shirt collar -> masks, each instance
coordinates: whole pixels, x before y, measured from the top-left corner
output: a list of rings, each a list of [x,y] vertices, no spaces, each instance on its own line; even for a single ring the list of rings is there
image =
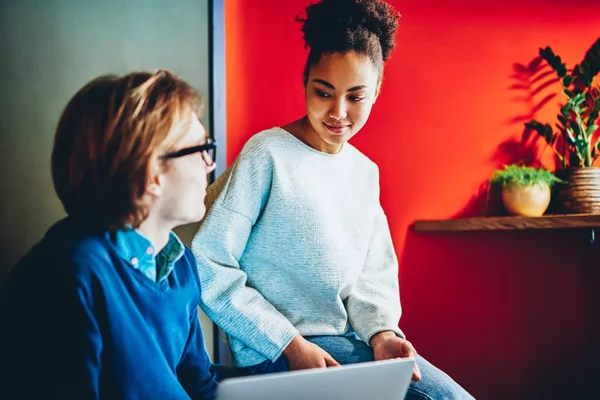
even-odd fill
[[[172,270],[175,263],[183,256],[185,249],[184,245],[174,233],[170,232],[168,244],[157,255],[154,247],[151,242],[136,229],[130,229],[120,230],[115,233],[113,237],[113,241],[116,251],[120,258],[152,280],[158,282],[166,278]]]
[[[179,238],[172,232],[170,232],[169,240],[167,244],[159,253],[156,258],[157,264],[157,282],[160,282],[168,276],[173,269],[176,262],[184,255],[185,247]]]

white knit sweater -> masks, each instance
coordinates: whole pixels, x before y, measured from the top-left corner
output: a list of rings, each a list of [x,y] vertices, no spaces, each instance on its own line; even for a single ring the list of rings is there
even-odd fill
[[[379,203],[378,169],[375,164],[347,142],[338,154],[332,155],[314,150],[281,128],[274,128],[255,135],[249,140],[236,160],[208,189],[207,202],[208,213],[191,245],[197,259],[201,284],[201,308],[227,335],[236,366],[255,365],[267,359],[276,360],[295,335],[345,335],[353,330],[367,343],[376,332],[391,330],[402,336],[398,323],[401,313],[398,286],[398,267],[386,217]]]

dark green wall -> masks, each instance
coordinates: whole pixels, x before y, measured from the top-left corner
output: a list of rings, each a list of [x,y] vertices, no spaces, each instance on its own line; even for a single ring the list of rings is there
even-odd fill
[[[53,190],[49,165],[55,127],[62,111],[70,97],[86,82],[101,74],[168,68],[189,82],[208,98],[209,78],[208,29],[208,0],[1,0],[0,5],[0,192],[1,199],[0,216],[0,284],[18,260],[45,232],[52,223],[65,214]],[[194,230],[194,226],[177,230],[188,244]],[[204,318],[203,323],[208,344],[212,339],[212,329]],[[203,120],[208,128],[208,106]]]

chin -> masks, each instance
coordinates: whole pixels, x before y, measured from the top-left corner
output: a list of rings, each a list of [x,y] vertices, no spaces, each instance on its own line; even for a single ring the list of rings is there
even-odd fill
[[[320,136],[325,142],[331,145],[339,145],[344,143],[348,141],[352,136],[351,132],[341,135],[335,135],[328,132],[322,132],[324,133]]]
[[[200,221],[205,217],[206,213],[206,207],[203,205],[199,211],[196,220],[195,218],[195,222],[199,222]]]
[[[206,212],[206,208],[203,206],[199,209],[197,208],[185,216],[186,217],[181,219],[185,219],[182,224],[190,224],[200,222],[205,216]]]

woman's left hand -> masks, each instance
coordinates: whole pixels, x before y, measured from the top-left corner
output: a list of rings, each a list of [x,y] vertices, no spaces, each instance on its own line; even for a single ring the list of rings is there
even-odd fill
[[[408,340],[398,337],[393,332],[387,331],[385,332],[381,332],[373,336],[370,342],[374,351],[374,357],[376,361],[392,359],[397,358],[416,357],[417,353],[412,344]],[[415,361],[413,372],[413,380],[416,382],[421,379],[421,373]]]

